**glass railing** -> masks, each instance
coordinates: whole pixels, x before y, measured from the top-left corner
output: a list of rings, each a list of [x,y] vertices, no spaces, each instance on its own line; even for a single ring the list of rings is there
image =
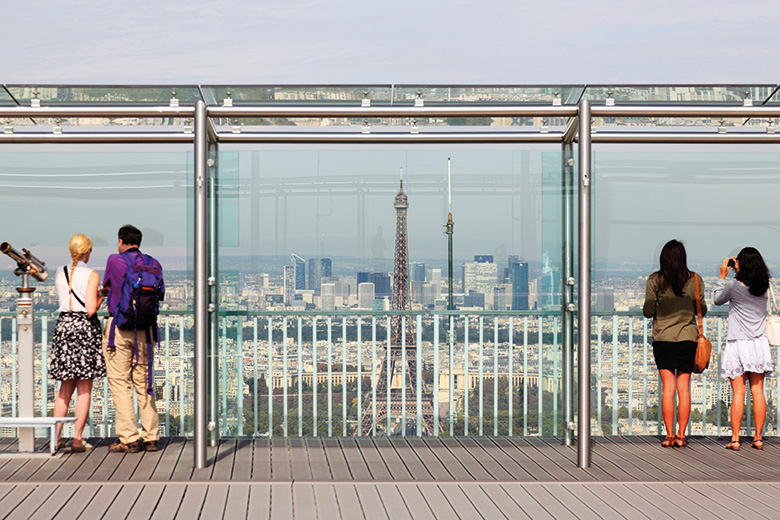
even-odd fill
[[[219,349],[214,353],[219,369],[217,430],[222,437],[409,435],[464,436],[564,436],[564,357],[560,314],[552,312],[520,311],[498,313],[490,311],[422,312],[319,311],[283,312],[228,311],[219,315]],[[634,312],[593,313],[591,429],[594,435],[660,435],[659,382],[652,355],[651,321]],[[161,339],[154,362],[155,388],[162,435],[192,435],[194,399],[193,322],[191,313],[167,310],[160,318]],[[713,341],[713,363],[704,374],[691,377],[692,412],[689,432],[693,435],[730,435],[728,412],[732,394],[728,384],[719,377],[727,324],[724,313],[713,313],[705,319],[705,334]],[[17,340],[14,313],[4,312],[0,314],[2,416],[17,416]],[[40,312],[36,317],[35,408],[51,415],[58,384],[47,376],[48,352],[56,316]],[[114,412],[105,378],[95,382],[87,436],[114,436]],[[387,356],[394,319],[407,331],[395,362],[410,368],[402,385],[399,376],[388,377],[393,360]],[[777,376],[765,379],[768,407],[765,435],[776,435],[779,427]],[[751,427],[749,395],[742,433]],[[780,348],[773,348],[773,356],[780,367]],[[3,436],[15,436],[13,428],[2,430]]]

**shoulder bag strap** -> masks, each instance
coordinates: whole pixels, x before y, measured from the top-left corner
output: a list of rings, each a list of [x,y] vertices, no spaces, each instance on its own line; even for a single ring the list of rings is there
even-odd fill
[[[74,293],[71,286],[69,290],[69,292],[77,301],[80,304],[86,309],[86,307],[84,303],[79,296]],[[69,273],[68,272],[67,266],[63,266],[64,271],[66,279],[66,282],[70,285]]]
[[[699,292],[699,288],[698,275],[694,272],[693,274],[695,282],[695,295],[697,311],[697,317],[699,333],[699,337],[703,336],[703,326],[702,319],[701,304]]]

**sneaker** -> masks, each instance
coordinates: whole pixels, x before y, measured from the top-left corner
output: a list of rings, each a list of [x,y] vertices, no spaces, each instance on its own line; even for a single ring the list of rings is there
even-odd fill
[[[137,442],[133,442],[125,444],[120,442],[117,442],[109,446],[108,451],[116,453],[136,453],[140,451],[139,443]]]
[[[157,442],[158,441],[148,441],[143,443],[143,449],[146,451],[150,452],[154,452],[158,451]]]

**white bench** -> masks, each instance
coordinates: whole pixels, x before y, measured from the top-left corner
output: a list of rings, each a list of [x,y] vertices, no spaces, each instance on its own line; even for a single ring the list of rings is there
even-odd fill
[[[52,455],[56,453],[57,439],[56,426],[60,423],[75,423],[76,417],[0,417],[0,427],[45,427],[50,429],[50,450]]]

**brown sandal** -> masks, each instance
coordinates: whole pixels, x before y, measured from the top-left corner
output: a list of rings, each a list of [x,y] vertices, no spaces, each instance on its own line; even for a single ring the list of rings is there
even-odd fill
[[[674,448],[674,444],[675,438],[674,436],[666,436],[666,437],[663,442],[662,440],[661,446],[664,448]]]
[[[686,448],[687,446],[686,436],[676,436],[675,438],[675,442],[674,447],[677,448]]]
[[[731,441],[726,445],[726,449],[735,451],[739,451],[740,449],[740,441]]]
[[[751,442],[751,447],[755,449],[762,450],[763,450],[764,446],[762,439],[756,439]]]

